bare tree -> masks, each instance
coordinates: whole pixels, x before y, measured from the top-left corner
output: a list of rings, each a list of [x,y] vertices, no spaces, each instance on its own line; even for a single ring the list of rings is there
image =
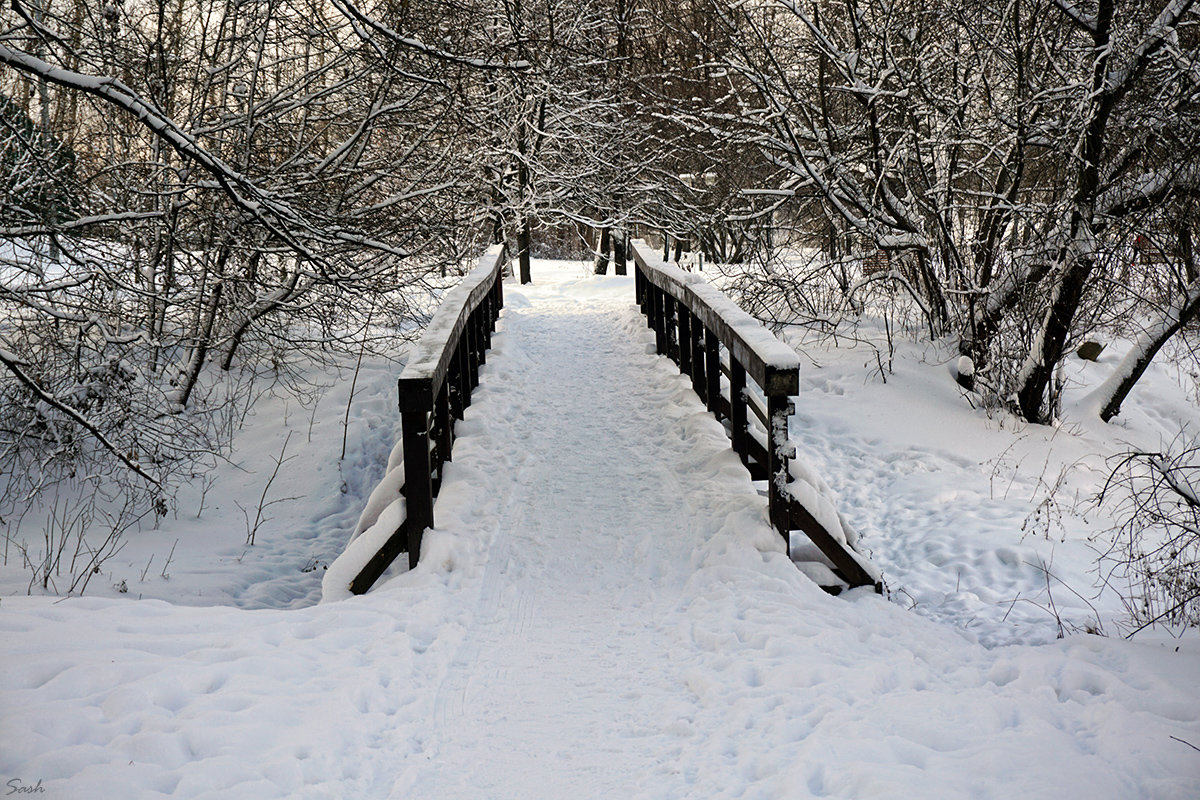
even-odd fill
[[[697,115],[722,134],[758,146],[783,172],[774,189],[800,198],[817,197],[831,235],[849,235],[889,255],[897,278],[913,291],[933,337],[954,331],[992,396],[1033,422],[1049,421],[1056,413],[1059,391],[1053,375],[1073,339],[1113,306],[1099,284],[1123,263],[1133,233],[1146,233],[1171,209],[1188,208],[1198,189],[1197,156],[1200,134],[1194,97],[1200,61],[1193,35],[1197,15],[1190,0],[1164,0],[1153,7],[1110,0],[1086,4],[1039,0],[992,7],[982,4],[883,2],[879,0],[803,3],[785,1],[762,4],[713,4],[732,46],[709,50],[744,81],[742,115]]]

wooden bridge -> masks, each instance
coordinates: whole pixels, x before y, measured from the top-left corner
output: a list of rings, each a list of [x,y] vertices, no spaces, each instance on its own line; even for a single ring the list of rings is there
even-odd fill
[[[636,300],[654,334],[657,352],[674,360],[710,413],[723,423],[732,446],[753,481],[762,482],[772,525],[788,544],[793,531],[804,533],[826,558],[836,581],[823,581],[825,590],[836,593],[847,587],[871,586],[883,591],[877,571],[854,547],[838,512],[812,482],[793,474],[794,445],[789,441],[788,424],[799,385],[799,361],[794,351],[697,274],[686,272],[640,241],[632,242]],[[463,419],[487,356],[503,303],[504,252],[498,244],[481,257],[476,268],[444,298],[398,380],[402,433],[402,518],[380,547],[363,560],[348,588],[355,594],[365,593],[401,553],[407,552],[411,569],[419,562],[423,533],[434,526],[434,510],[446,463],[452,460],[456,420]]]

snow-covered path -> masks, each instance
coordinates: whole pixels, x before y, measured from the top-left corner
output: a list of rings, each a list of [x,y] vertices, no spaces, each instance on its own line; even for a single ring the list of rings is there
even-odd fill
[[[668,723],[685,716],[695,702],[670,657],[670,630],[702,528],[717,514],[760,503],[734,461],[715,422],[708,426],[700,408],[680,409],[671,401],[679,382],[654,374],[642,333],[630,327],[628,295],[583,303],[556,290],[532,289],[533,305],[509,301],[500,353],[472,412],[488,420],[491,451],[458,458],[447,479],[461,466],[483,471],[494,452],[509,453],[515,465],[503,525],[496,529],[473,623],[436,697],[432,759],[414,778],[407,797],[489,797],[630,797],[676,759],[679,741]],[[709,479],[691,480],[708,463]]]
[[[651,339],[633,305],[631,280],[582,278],[577,270],[527,288],[510,287],[502,326],[458,438],[418,569],[389,577],[368,595],[295,610],[183,607],[146,599],[5,597],[0,608],[0,780],[24,790],[40,782],[47,798],[397,798],[559,800],[626,798],[1055,798],[1192,800],[1200,794],[1200,758],[1187,742],[1200,744],[1200,655],[1193,646],[1079,636],[1040,646],[984,647],[958,628],[922,617],[865,590],[832,599],[796,570],[766,520],[766,509],[722,433],[669,361],[652,354]],[[873,509],[845,507],[852,519]]]

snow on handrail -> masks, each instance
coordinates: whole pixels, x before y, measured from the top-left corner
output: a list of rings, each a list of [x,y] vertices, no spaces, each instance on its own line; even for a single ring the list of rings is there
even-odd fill
[[[729,298],[698,274],[687,272],[668,262],[663,262],[660,254],[641,240],[632,243],[635,261],[652,283],[670,293],[680,301],[714,333],[746,368],[750,375],[767,394],[798,394],[798,371],[801,362],[795,351],[777,338],[758,320],[740,308]]]
[[[479,259],[477,266],[457,285],[447,292],[412,352],[399,380],[399,386],[402,410],[429,410],[444,381],[457,344],[470,316],[495,285],[497,278],[505,263],[505,250],[501,243],[490,247]]]

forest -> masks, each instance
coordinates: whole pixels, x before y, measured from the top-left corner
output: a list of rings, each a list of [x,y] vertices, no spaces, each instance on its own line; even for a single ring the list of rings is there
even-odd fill
[[[647,237],[675,254],[738,267],[728,288],[743,306],[773,326],[800,325],[838,335],[877,296],[893,297],[909,335],[952,348],[964,400],[1036,425],[1058,420],[1066,359],[1091,340],[1134,343],[1093,397],[1098,417],[1114,421],[1151,361],[1166,358],[1197,371],[1200,305],[1200,12],[1191,0],[108,0],[12,0],[0,13],[0,426],[0,518],[15,516],[53,486],[72,485],[101,493],[113,531],[168,513],[173,487],[208,470],[230,447],[256,381],[302,382],[300,365],[395,347],[419,334],[432,298],[488,243],[506,242],[522,282],[535,281],[530,257],[590,254],[600,272],[631,237]],[[1195,517],[1197,448],[1185,442],[1157,466],[1157,491]]]

